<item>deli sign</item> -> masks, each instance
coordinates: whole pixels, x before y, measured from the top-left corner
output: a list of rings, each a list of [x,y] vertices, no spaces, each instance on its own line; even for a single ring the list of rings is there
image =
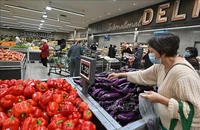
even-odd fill
[[[167,22],[168,18],[167,16],[166,18],[166,10],[164,10],[170,7],[170,3],[165,3],[167,4],[163,4],[158,6],[158,10],[156,16],[156,23],[163,23]],[[174,4],[172,13],[171,17],[171,21],[174,21],[185,20],[187,14],[185,13],[181,14],[177,13],[179,12],[180,2],[181,2],[180,0],[176,0]],[[147,25],[151,23],[153,19],[154,15],[154,12],[152,8],[147,8],[149,9],[145,9],[143,15],[142,25]],[[200,9],[200,0],[195,0],[195,2],[192,13],[192,16],[188,16],[193,18],[197,18],[199,17]],[[148,19],[147,16],[147,15],[149,15]]]
[[[142,29],[153,28],[157,28],[158,26],[162,27],[170,27],[174,25],[175,24],[179,26],[184,26],[198,24],[200,23],[200,0],[169,0],[166,2],[154,5],[141,9],[131,12],[118,16],[102,21],[89,25],[89,34],[94,33],[92,34],[98,33],[102,33],[114,31],[128,30],[137,28]]]

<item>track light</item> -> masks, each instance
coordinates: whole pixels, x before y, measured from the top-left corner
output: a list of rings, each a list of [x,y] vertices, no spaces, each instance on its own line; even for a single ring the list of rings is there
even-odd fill
[[[47,18],[47,15],[45,14],[44,13],[43,18]]]
[[[52,8],[50,6],[46,6],[46,10],[51,10]]]
[[[46,21],[42,20],[40,21],[43,23]]]
[[[0,9],[0,11],[5,12],[11,12],[8,10]]]
[[[7,17],[0,16],[0,18],[13,20],[17,20],[16,19]]]
[[[4,5],[7,7],[14,8],[28,11],[37,13],[44,14],[45,12],[40,11],[26,8],[24,7],[17,6],[6,4]]]
[[[44,24],[42,23],[39,25],[42,26]]]
[[[41,21],[39,20],[26,17],[18,16],[14,16],[12,17],[23,19],[35,21]]]
[[[85,28],[77,26],[68,25],[64,25],[66,26],[74,28],[85,29]]]

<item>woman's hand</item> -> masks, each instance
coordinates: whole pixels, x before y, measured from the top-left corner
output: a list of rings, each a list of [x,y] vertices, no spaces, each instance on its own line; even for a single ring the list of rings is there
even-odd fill
[[[155,102],[163,104],[167,106],[168,106],[169,100],[169,99],[155,92],[151,91],[143,91],[146,93],[141,94],[142,97],[147,99],[148,100],[152,102]]]
[[[121,77],[120,76],[120,74],[118,73],[113,73],[109,75],[108,76],[107,78],[111,80],[112,79]]]

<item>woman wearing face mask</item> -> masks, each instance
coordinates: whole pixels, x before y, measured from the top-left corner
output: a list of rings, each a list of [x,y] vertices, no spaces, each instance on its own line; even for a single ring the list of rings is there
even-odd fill
[[[199,70],[199,63],[196,57],[198,56],[198,52],[197,48],[193,47],[188,47],[184,50],[186,50],[184,54],[185,59],[196,69],[194,70]]]
[[[161,124],[163,130],[168,129],[173,130],[195,130],[200,129],[200,99],[199,101],[200,93],[200,77],[190,63],[183,58],[177,56],[177,51],[179,47],[179,41],[180,43],[179,37],[173,34],[167,33],[169,34],[161,34],[153,37],[148,41],[150,53],[155,56],[156,60],[161,59],[161,64],[155,64],[146,70],[133,72],[123,73],[114,73],[109,75],[108,78],[111,79],[121,77],[126,77],[128,81],[139,84],[146,85],[158,85],[158,93],[151,91],[146,91],[141,96],[153,102],[158,102],[158,108],[162,126]],[[187,123],[191,121],[191,125]],[[189,127],[185,128],[185,126],[186,125]],[[187,121],[183,123],[186,119]]]

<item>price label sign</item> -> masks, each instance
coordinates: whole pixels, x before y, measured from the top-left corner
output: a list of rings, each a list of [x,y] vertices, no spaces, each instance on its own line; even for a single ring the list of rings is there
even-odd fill
[[[89,81],[90,77],[90,62],[87,61],[83,59],[81,59],[81,63],[80,74],[82,76]]]

